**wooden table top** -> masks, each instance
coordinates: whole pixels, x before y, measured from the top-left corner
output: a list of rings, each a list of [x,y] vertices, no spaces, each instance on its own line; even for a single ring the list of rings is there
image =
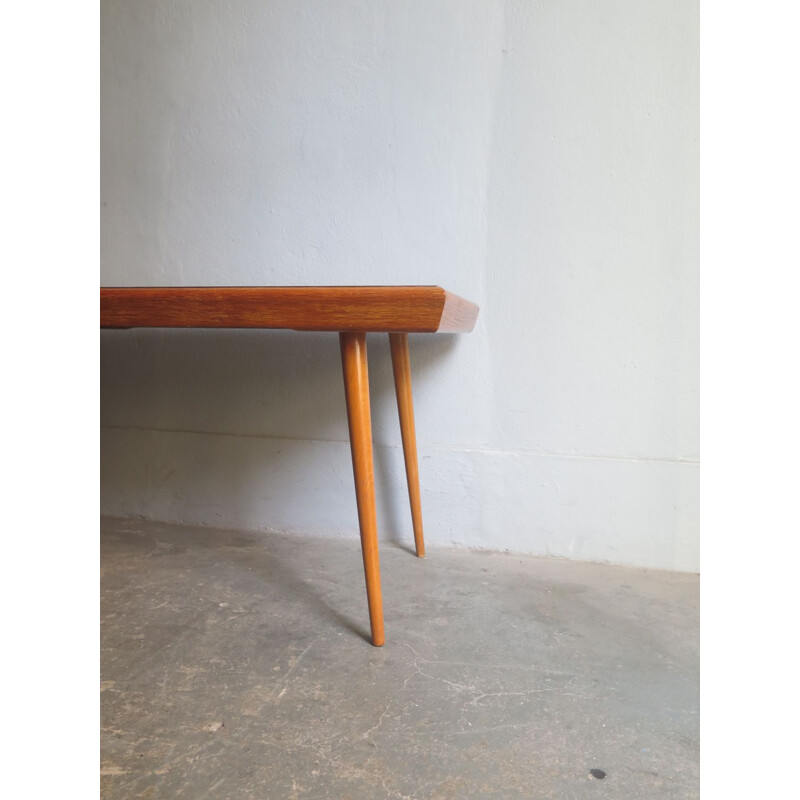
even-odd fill
[[[478,306],[438,286],[239,287],[116,287],[100,288],[100,324],[102,328],[163,327],[203,328],[246,328],[289,329],[305,331],[432,332],[460,333],[472,331],[479,310]]]

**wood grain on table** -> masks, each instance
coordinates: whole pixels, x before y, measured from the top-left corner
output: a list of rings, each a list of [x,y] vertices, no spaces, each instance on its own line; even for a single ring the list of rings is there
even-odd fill
[[[478,306],[438,286],[370,286],[270,287],[112,287],[100,289],[100,326],[106,328],[163,327],[249,328],[284,328],[308,331],[430,332],[460,333],[472,331],[478,312]]]

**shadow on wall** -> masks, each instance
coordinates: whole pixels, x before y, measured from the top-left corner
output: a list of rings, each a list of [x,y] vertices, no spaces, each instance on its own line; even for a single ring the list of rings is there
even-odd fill
[[[204,515],[203,504],[186,496],[217,498],[222,494],[231,508],[241,509],[242,521],[251,518],[256,507],[305,502],[312,505],[330,501],[332,487],[319,485],[330,478],[313,465],[321,452],[309,442],[347,442],[348,433],[338,338],[336,334],[245,330],[138,330],[101,332],[101,427],[110,430],[147,432],[136,440],[145,451],[127,453],[128,466],[104,464],[102,489],[128,497],[134,515],[180,522],[182,509],[190,502],[195,516],[210,526],[232,524],[222,519],[211,501]],[[385,334],[369,334],[368,341],[376,488],[379,530],[392,541],[411,550],[412,537],[388,340]],[[455,335],[410,335],[413,381],[417,387],[455,345]],[[165,438],[158,433],[201,434],[180,440],[189,450],[179,461],[190,474],[175,476],[174,460],[157,453]],[[351,474],[346,486],[338,487],[333,496],[352,507],[353,533],[358,529]],[[274,520],[264,520],[264,527],[287,528]],[[264,439],[272,440],[273,447],[264,447]],[[124,481],[128,486],[108,485]]]

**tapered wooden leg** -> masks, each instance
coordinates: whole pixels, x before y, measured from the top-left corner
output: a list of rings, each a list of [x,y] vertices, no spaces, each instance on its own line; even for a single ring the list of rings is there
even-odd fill
[[[425,551],[424,546],[417,451],[411,383],[410,363],[408,345],[408,333],[389,333],[393,369],[405,462],[405,465],[417,557],[424,557]]]
[[[340,342],[357,505],[371,629],[372,643],[376,646],[384,645],[384,632],[377,535],[370,406],[366,341],[366,334],[362,332],[341,332]]]

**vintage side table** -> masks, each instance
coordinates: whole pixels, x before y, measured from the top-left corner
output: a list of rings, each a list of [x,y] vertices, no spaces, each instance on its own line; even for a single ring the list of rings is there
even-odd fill
[[[436,286],[378,286],[272,287],[196,287],[100,288],[100,328],[134,328],[141,327],[290,329],[300,331],[329,331],[339,333],[362,552],[365,573],[372,642],[376,646],[384,645],[384,632],[377,535],[366,339],[366,333],[388,333],[389,337],[417,556],[424,556],[424,547],[408,343],[408,333],[471,332],[480,309],[474,304]]]

